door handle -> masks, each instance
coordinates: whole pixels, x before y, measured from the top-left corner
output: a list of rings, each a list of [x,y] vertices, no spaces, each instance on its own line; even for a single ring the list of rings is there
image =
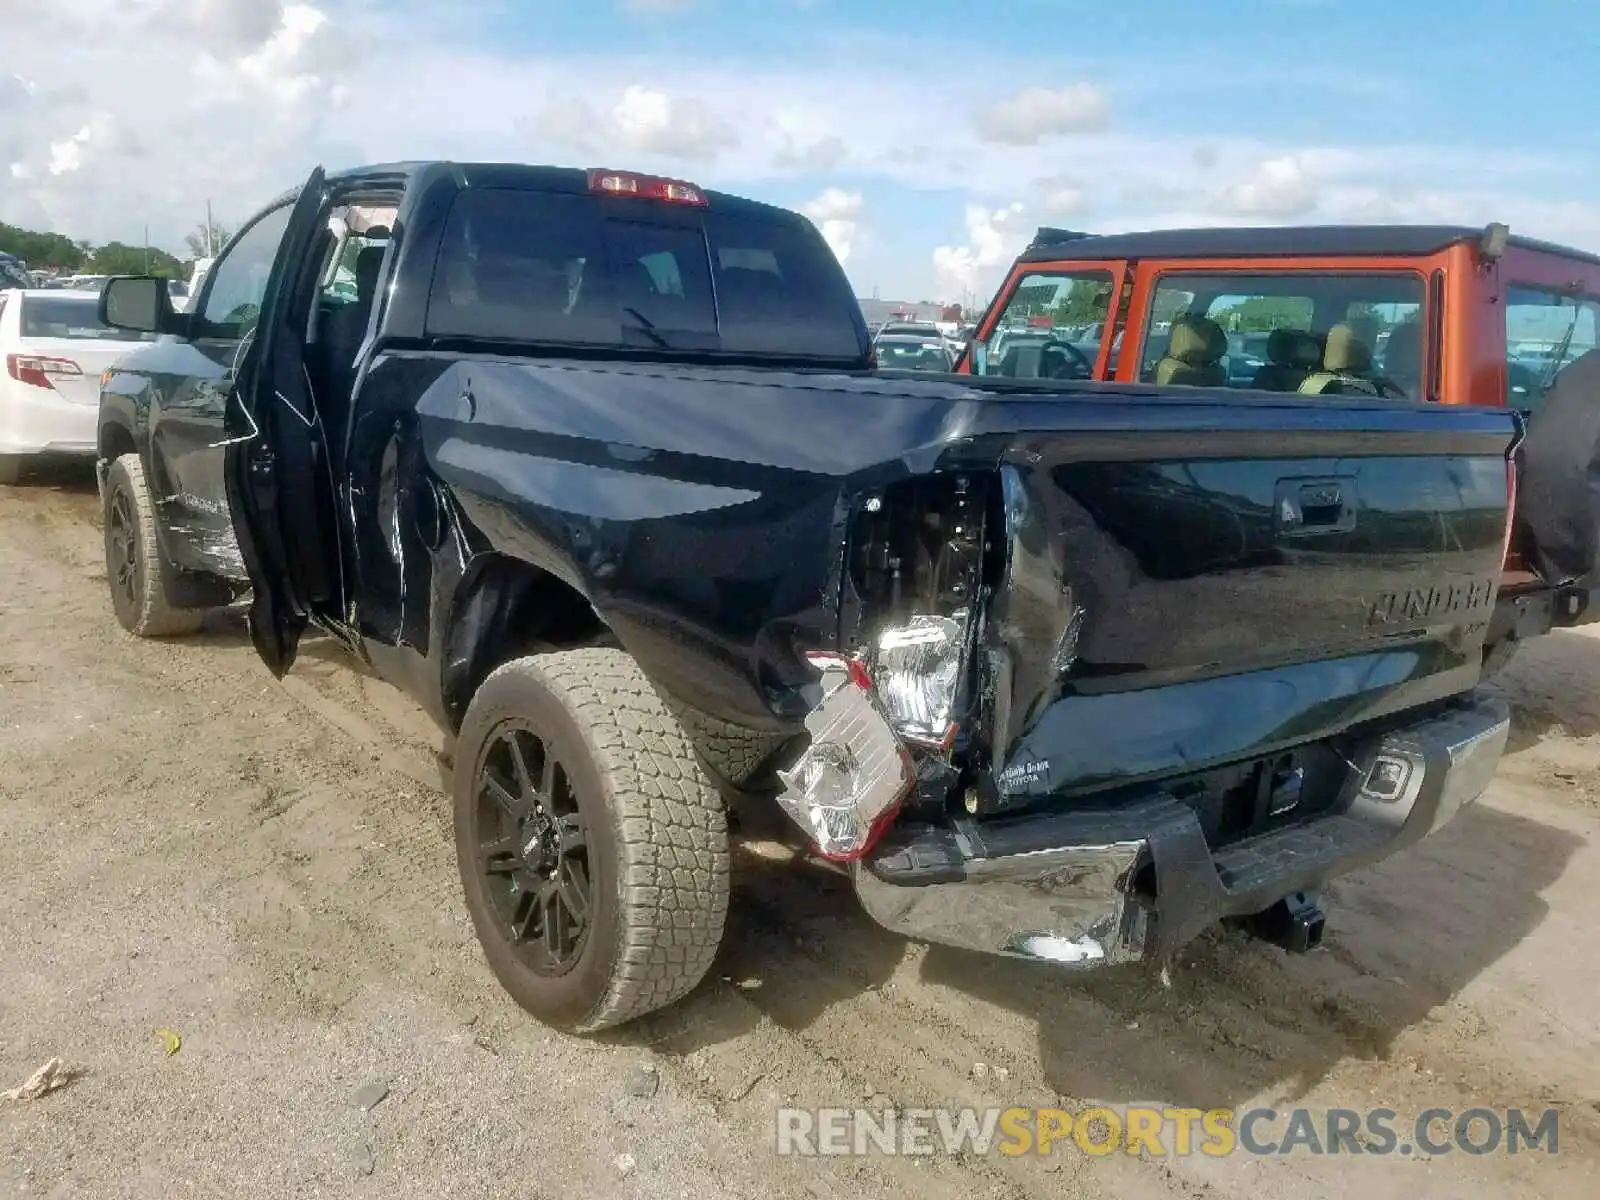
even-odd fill
[[[1278,480],[1275,491],[1275,524],[1280,535],[1293,536],[1347,531],[1354,528],[1357,510],[1354,478],[1293,479]]]

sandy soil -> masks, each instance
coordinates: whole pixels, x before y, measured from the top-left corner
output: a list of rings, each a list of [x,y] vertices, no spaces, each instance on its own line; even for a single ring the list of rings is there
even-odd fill
[[[1312,1197],[1358,1189],[1363,1198],[1600,1195],[1600,899],[1600,635],[1557,633],[1524,652],[1504,680],[1519,709],[1513,749],[1488,796],[1436,839],[1336,888],[1325,950],[1302,958],[1220,933],[1194,946],[1165,988],[1144,973],[1091,977],[905,944],[859,914],[843,880],[759,841],[741,848],[730,929],[719,968],[687,1003],[598,1042],[564,1038],[536,1025],[502,995],[481,961],[458,895],[436,733],[407,700],[316,642],[282,685],[257,664],[237,618],[223,613],[199,636],[161,645],[125,637],[109,613],[93,483],[70,477],[0,494],[0,1088],[12,1086],[57,1054],[77,1073],[65,1088],[39,1101],[0,1102],[0,1196],[854,1197]],[[778,1104],[858,1105],[871,1096],[904,1105],[1123,1102],[1242,1107],[1562,1108],[1560,1154],[1308,1158],[778,1159],[771,1150]],[[389,1092],[370,1112],[354,1101],[373,1082]],[[659,1090],[636,1096],[630,1083],[654,1066]],[[181,1032],[182,1050],[165,1056],[157,1028]]]

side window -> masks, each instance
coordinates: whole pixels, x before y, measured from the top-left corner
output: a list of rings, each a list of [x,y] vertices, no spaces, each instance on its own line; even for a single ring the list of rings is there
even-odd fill
[[[1020,278],[987,341],[974,341],[970,355],[974,374],[1017,378],[1084,379],[1092,377],[1111,304],[1113,281],[1111,272],[1032,272]]]
[[[1423,282],[1410,273],[1360,274],[1298,272],[1281,274],[1170,274],[1158,280],[1141,357],[1141,379],[1165,385],[1254,389],[1318,395],[1346,393],[1421,398]]]
[[[1506,294],[1507,405],[1531,414],[1539,409],[1547,393],[1567,365],[1596,348],[1600,324],[1600,300],[1529,288],[1511,287]]]
[[[254,330],[269,274],[291,213],[291,206],[285,205],[265,215],[252,225],[211,269],[202,315],[208,336],[241,339]]]

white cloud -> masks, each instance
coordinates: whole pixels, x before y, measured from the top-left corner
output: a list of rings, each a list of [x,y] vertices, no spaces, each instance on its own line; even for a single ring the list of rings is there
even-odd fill
[[[82,165],[84,147],[89,143],[93,134],[92,126],[85,125],[78,132],[63,140],[50,145],[47,171],[52,175],[61,175],[79,170]]]
[[[1518,231],[1600,248],[1600,176],[1582,156],[1485,145],[1439,146],[1387,140],[1381,123],[1321,144],[1282,141],[1267,111],[1224,128],[1207,115],[1172,112],[1186,83],[1170,82],[1157,105],[1136,76],[1085,77],[1066,87],[1018,76],[1016,61],[967,46],[954,70],[940,54],[913,55],[861,28],[755,62],[733,54],[665,55],[649,40],[669,23],[614,20],[615,41],[573,53],[508,40],[500,4],[481,10],[423,0],[0,0],[0,219],[98,241],[136,239],[147,222],[157,243],[176,249],[211,199],[219,219],[235,224],[314,166],[428,157],[639,167],[783,204],[814,196],[809,208],[863,287],[907,296],[986,289],[1038,222],[1099,231],[1195,224],[1370,220],[1509,220]],[[921,100],[937,89],[942,110],[974,114],[972,122],[933,120]],[[822,204],[831,195],[872,198],[869,228],[863,204]],[[731,14],[734,5],[699,5],[701,12]]]
[[[861,193],[830,187],[813,200],[802,206],[802,211],[815,223],[841,264],[847,263],[857,235],[860,217],[864,207],[864,198]]]
[[[1222,188],[1219,206],[1223,211],[1241,216],[1290,217],[1310,212],[1317,206],[1318,190],[1299,157],[1284,156],[1263,160],[1246,178]]]
[[[773,156],[773,166],[810,173],[826,173],[836,169],[849,157],[849,151],[844,139],[835,135],[831,135],[806,144],[798,144],[791,138],[786,139],[785,143]]]
[[[528,124],[532,133],[586,154],[599,154],[616,147],[635,153],[696,162],[714,159],[723,151],[739,144],[739,136],[732,125],[714,114],[704,103],[694,99],[675,99],[663,91],[637,84],[627,86],[609,112],[602,115],[582,98],[569,98],[549,106]]]
[[[8,39],[0,48],[0,164],[0,218],[96,241],[136,239],[147,222],[156,243],[176,248],[211,198],[223,220],[237,221],[301,177],[334,141],[323,135],[344,95],[344,81],[362,67],[359,42],[317,5],[279,0],[147,0],[139,5],[110,0],[75,0],[71,5],[26,5],[6,17]],[[34,79],[11,78],[9,71],[38,67],[37,45],[50,44],[49,70]],[[129,46],[138,46],[138,69],[129,69]]]
[[[989,270],[1012,260],[1028,237],[1023,220],[1024,207],[1019,201],[992,211],[980,205],[968,204],[966,211],[968,244],[960,246],[941,245],[933,251],[932,261],[941,284],[955,293],[977,290],[986,280]]]
[[[1028,87],[1002,100],[979,108],[974,117],[975,128],[982,141],[1014,146],[1033,146],[1048,138],[1073,133],[1099,132],[1108,126],[1110,117],[1109,103],[1103,91],[1091,84],[1081,82],[1056,89]]]
[[[1065,174],[1042,177],[1033,181],[1032,189],[1037,198],[1037,204],[1042,215],[1057,217],[1077,214],[1085,208],[1087,197],[1083,184],[1077,177]]]
[[[278,30],[282,19],[281,0],[169,0],[159,11],[157,19],[173,22],[193,30],[204,43],[240,54],[246,54],[263,44]]]

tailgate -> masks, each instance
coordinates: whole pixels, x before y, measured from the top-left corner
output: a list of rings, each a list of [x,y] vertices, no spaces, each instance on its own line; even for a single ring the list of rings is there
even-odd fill
[[[1314,405],[1242,402],[1171,407],[1144,396],[1126,401],[1138,411],[1108,420],[1098,407],[1058,404],[1056,431],[1022,428],[1003,453],[1006,561],[984,633],[993,694],[992,737],[1002,790],[1027,794],[1089,789],[1249,757],[1327,736],[1358,722],[1468,690],[1476,684],[1502,562],[1508,514],[1507,454],[1516,426],[1501,412],[1322,401]]]

